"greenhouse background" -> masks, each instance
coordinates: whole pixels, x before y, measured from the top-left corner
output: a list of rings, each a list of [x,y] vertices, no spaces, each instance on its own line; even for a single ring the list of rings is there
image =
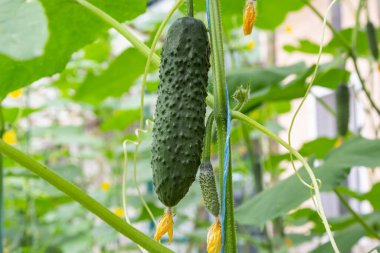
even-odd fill
[[[81,4],[85,0],[0,0],[0,93],[1,103],[0,132],[5,143],[29,154],[36,160],[77,186],[117,216],[153,239],[157,223],[166,210],[154,191],[151,162],[152,131],[159,84],[158,68],[152,63],[148,70],[146,89],[141,90],[147,58],[135,45]],[[363,81],[375,106],[380,107],[380,68],[369,47],[366,25],[371,19],[378,33],[380,21],[380,2],[375,0],[337,0],[330,10],[331,0],[255,0],[257,15],[252,34],[244,36],[242,28],[245,0],[224,1],[210,0],[221,4],[225,70],[232,111],[235,105],[234,91],[242,89],[250,94],[240,111],[287,142],[291,121],[314,76],[322,35],[325,31],[320,65],[310,92],[295,121],[291,136],[293,146],[307,161],[321,181],[320,185],[323,208],[341,253],[366,253],[380,251],[380,167],[379,113],[363,91]],[[334,252],[312,198],[313,192],[299,181],[292,167],[288,150],[264,134],[234,119],[231,130],[231,163],[237,252],[260,253]],[[22,165],[0,148],[3,175],[2,182],[2,253],[86,253],[147,252],[73,199]],[[165,235],[160,243],[177,253],[207,252],[207,232],[214,218],[206,209],[197,177],[187,194],[174,209],[174,240],[169,244]],[[177,1],[165,0],[96,0],[88,1],[113,17],[150,48],[160,25]],[[336,91],[341,83],[348,86],[350,94],[349,109],[349,133],[341,137],[337,131]],[[169,28],[174,21],[186,14],[186,0],[182,6],[174,12],[156,45],[159,57]],[[219,186],[218,137],[214,129],[211,146],[211,160]],[[208,25],[205,1],[194,0],[195,17]],[[213,93],[214,72],[209,71],[209,93]],[[342,37],[352,49],[348,52],[339,42]],[[295,166],[303,172],[303,164],[295,158]],[[322,25],[325,14],[331,27]],[[308,174],[302,172],[301,177],[309,184]],[[141,93],[146,95],[141,109]],[[213,111],[209,105],[207,116]],[[139,130],[141,121],[145,131]]]

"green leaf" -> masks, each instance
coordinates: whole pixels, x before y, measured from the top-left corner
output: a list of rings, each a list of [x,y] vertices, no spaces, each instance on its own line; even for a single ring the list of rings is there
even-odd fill
[[[285,51],[290,53],[295,52],[300,52],[312,54],[317,54],[319,51],[319,45],[315,43],[305,39],[302,39],[298,41],[298,45],[285,45],[283,48]]]
[[[115,111],[112,116],[103,122],[102,123],[100,127],[102,131],[119,130],[124,130],[126,129],[132,124],[139,120],[140,116],[140,109],[134,109],[132,110],[123,110]]]
[[[33,82],[43,77],[52,75],[63,70],[65,66],[70,59],[72,54],[93,41],[108,30],[108,26],[88,11],[72,0],[41,0],[49,25],[49,38],[45,48],[44,54],[32,60],[15,60],[3,54],[0,54],[0,98],[4,98],[10,91],[29,85]],[[90,1],[108,13],[119,21],[123,21],[131,19],[144,12],[146,7],[146,0],[115,0],[111,1],[99,0]],[[23,32],[28,33],[26,25]],[[27,43],[32,43],[28,39]]]
[[[284,215],[301,204],[306,200],[310,198],[310,192],[299,180],[296,175],[292,175],[279,183],[248,200],[236,209],[236,220],[241,224],[262,226],[269,220]],[[356,137],[346,142],[340,147],[329,152],[325,161],[322,165],[314,170],[316,177],[322,180],[322,185],[321,191],[330,191],[340,184],[346,178],[350,168],[356,166],[375,167],[380,165],[380,157],[377,152],[380,148],[380,140],[370,140],[359,137]],[[301,169],[300,174],[304,179],[308,178],[304,169]]]
[[[39,1],[11,0],[0,0],[0,29],[1,33],[0,40],[0,54],[2,53],[15,60],[29,60],[41,56],[44,51],[45,44],[48,38],[48,31],[47,22],[43,7],[41,5]]]
[[[119,97],[129,90],[135,82],[138,77],[142,74],[145,68],[146,60],[135,48],[129,48],[112,61],[107,69],[98,75],[90,73],[78,89],[74,99],[89,103],[98,104],[108,97]]]
[[[332,138],[322,137],[317,139],[310,142],[304,144],[300,150],[300,154],[304,156],[309,156],[313,155],[318,159],[323,159],[329,151],[333,149],[338,139],[334,138]]]
[[[290,75],[294,74],[298,74],[306,70],[306,65],[303,63],[298,63],[293,65],[282,67],[273,67],[259,68],[255,67],[238,69],[227,72],[226,79],[228,84],[229,94],[233,94],[236,89],[242,85],[249,85],[251,92],[254,92],[272,85],[280,83],[283,80]]]

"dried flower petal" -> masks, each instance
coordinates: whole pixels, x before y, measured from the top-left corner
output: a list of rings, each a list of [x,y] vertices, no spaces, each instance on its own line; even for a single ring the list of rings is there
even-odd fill
[[[207,252],[210,253],[219,253],[220,251],[222,242],[221,225],[219,221],[219,219],[215,219],[215,221],[208,231],[207,240]]]
[[[254,0],[247,0],[244,10],[243,19],[243,29],[244,35],[248,35],[252,33],[252,31],[256,18],[256,12],[255,5],[253,1]]]

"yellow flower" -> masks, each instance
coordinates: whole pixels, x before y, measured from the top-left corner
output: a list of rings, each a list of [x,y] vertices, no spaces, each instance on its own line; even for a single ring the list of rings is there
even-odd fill
[[[169,241],[169,245],[172,241],[173,237],[173,218],[172,214],[170,210],[168,210],[168,212],[163,215],[157,227],[157,228],[156,232],[154,236],[154,240],[159,241],[162,237],[164,234],[168,233]]]
[[[15,99],[20,97],[23,93],[22,89],[17,89],[19,90],[16,90],[12,92],[11,92],[7,95],[10,95],[8,96]]]
[[[10,145],[12,145],[16,143],[17,142],[16,133],[12,128],[11,130],[7,130],[3,135],[2,137],[5,142]]]
[[[293,32],[293,28],[292,25],[288,24],[286,25],[285,26],[285,31],[288,33],[292,33]]]
[[[340,136],[337,140],[334,146],[336,148],[340,147],[343,143],[343,137]]]
[[[207,235],[207,252],[210,253],[219,253],[220,251],[222,242],[221,225],[219,221],[220,220],[216,218],[214,223],[213,224],[210,228]]]
[[[119,217],[123,218],[124,216],[124,212],[122,208],[120,207],[116,208],[113,210],[113,214],[114,213]]]
[[[110,182],[108,181],[104,181],[106,182],[102,182],[101,186],[101,190],[105,192],[109,191],[110,187]]]
[[[247,45],[248,49],[251,50],[255,47],[255,42],[253,41],[249,41]]]
[[[239,152],[241,155],[245,155],[247,151],[247,150],[246,146],[242,146],[239,148]]]
[[[255,5],[253,1],[254,0],[247,0],[246,3],[244,10],[243,17],[243,29],[244,35],[248,35],[252,33],[252,31],[256,18],[256,12]]]
[[[287,238],[285,238],[285,245],[290,248],[291,247],[293,246],[293,241],[291,239]]]

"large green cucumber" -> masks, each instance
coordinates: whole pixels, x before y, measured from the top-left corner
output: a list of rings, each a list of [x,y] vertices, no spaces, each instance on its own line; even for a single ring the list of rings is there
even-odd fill
[[[348,130],[349,122],[350,109],[349,105],[350,101],[350,95],[348,86],[344,84],[340,84],[337,89],[336,91],[336,95],[337,121],[337,131],[340,136],[345,136]]]
[[[152,164],[154,188],[161,202],[168,207],[174,206],[185,196],[195,179],[200,162],[205,131],[205,120],[208,72],[210,67],[209,59],[210,49],[207,31],[203,23],[195,18],[185,17],[177,20],[171,25],[162,50],[162,58],[160,68],[160,80],[154,122],[151,166]]]

